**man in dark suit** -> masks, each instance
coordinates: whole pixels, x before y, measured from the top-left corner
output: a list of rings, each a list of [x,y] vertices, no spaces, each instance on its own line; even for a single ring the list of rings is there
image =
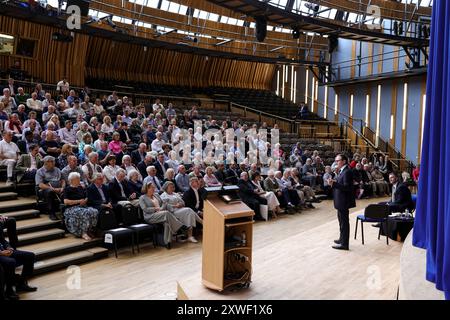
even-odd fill
[[[238,193],[241,200],[255,212],[255,219],[258,220],[263,220],[263,219],[260,213],[260,204],[264,204],[267,205],[267,200],[259,196],[252,184],[249,180],[248,173],[244,171],[240,174],[240,178],[237,185],[238,185],[239,189]]]
[[[225,184],[236,185],[237,185],[239,178],[237,171],[237,166],[236,162],[232,162],[229,166],[225,173]]]
[[[116,177],[108,185],[110,200],[113,206],[117,205],[118,201],[127,201],[136,199],[136,193],[131,194],[127,183],[125,179],[126,173],[124,169],[119,169],[116,174]]]
[[[7,229],[7,233],[9,242],[12,248],[15,249],[17,245],[18,241],[16,224],[16,220],[13,218],[7,217],[0,214],[0,233],[3,233],[3,229]]]
[[[147,169],[148,166],[153,165],[154,161],[153,157],[148,153],[147,153],[143,161],[139,162],[137,166],[137,168],[139,171],[143,179],[147,177],[148,176]]]
[[[131,134],[128,129],[128,125],[126,122],[122,122],[121,127],[118,131],[120,136],[120,141],[128,145],[132,143],[131,136]]]
[[[134,165],[138,165],[141,161],[144,161],[147,151],[147,145],[144,143],[140,143],[138,149],[137,149],[131,152],[131,156],[132,162]]]
[[[396,213],[398,212],[403,213],[406,209],[410,210],[410,211],[414,209],[414,203],[412,199],[411,193],[408,187],[404,184],[400,182],[397,174],[393,172],[389,174],[389,180],[392,185],[392,197],[391,201],[383,203],[389,206],[389,211],[392,213]]]
[[[197,177],[193,176],[191,177],[190,178],[190,189],[185,192],[184,193],[182,198],[185,203],[185,206],[192,209],[193,210],[201,216],[202,216],[203,212],[204,201],[200,191],[200,183]]]
[[[335,240],[336,245],[331,246],[335,249],[342,250],[349,250],[349,235],[350,231],[349,218],[349,209],[356,206],[353,184],[353,175],[352,171],[348,165],[348,158],[344,155],[340,154],[335,157],[338,173],[337,178],[333,179],[328,179],[328,183],[332,188],[333,192],[334,206],[338,213],[338,219],[340,227],[340,236],[339,240]]]
[[[5,294],[7,299],[12,300],[18,300],[19,298],[16,292],[34,292],[37,288],[29,286],[27,281],[29,277],[31,277],[34,269],[35,257],[34,253],[25,251],[16,250],[8,243],[4,237],[2,232],[0,232],[0,264],[3,269],[6,287]],[[15,274],[15,269],[19,266],[23,266],[21,275],[18,279]],[[14,284],[16,287],[16,291],[13,289]]]
[[[106,185],[104,185],[104,177],[102,173],[94,173],[93,178],[93,182],[87,189],[88,202],[88,206],[96,208],[99,212],[105,209],[112,209],[112,205],[108,189]]]
[[[164,152],[160,152],[158,155],[157,160],[154,165],[157,172],[156,171],[156,175],[160,181],[164,181],[165,179],[165,173],[169,167],[167,163],[165,163],[165,159]]]

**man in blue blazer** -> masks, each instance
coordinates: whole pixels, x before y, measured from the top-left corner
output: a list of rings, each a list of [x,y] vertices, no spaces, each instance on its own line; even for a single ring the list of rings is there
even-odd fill
[[[104,180],[104,177],[102,173],[95,173],[93,176],[93,182],[87,189],[88,205],[98,210],[100,213],[102,209],[112,209],[112,206],[110,198],[109,191],[107,186],[103,184]]]
[[[336,156],[335,161],[337,165],[337,178],[333,179],[328,179],[328,183],[332,188],[333,192],[334,206],[337,211],[340,230],[340,236],[339,240],[335,240],[336,245],[331,247],[338,250],[349,250],[349,236],[350,232],[349,217],[349,209],[356,207],[355,196],[353,186],[353,174],[351,169],[348,165],[348,158],[344,155],[340,154]]]

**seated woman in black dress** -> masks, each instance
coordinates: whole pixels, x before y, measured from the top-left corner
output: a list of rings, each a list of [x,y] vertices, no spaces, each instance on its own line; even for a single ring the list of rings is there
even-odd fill
[[[136,198],[139,198],[142,194],[142,190],[143,184],[141,180],[140,179],[140,175],[138,171],[136,170],[130,170],[127,177],[128,179],[128,185],[131,194],[136,193]]]
[[[71,172],[68,177],[68,186],[65,187],[64,192],[64,203],[66,207],[64,214],[66,227],[68,231],[78,237],[82,237],[86,241],[92,240],[92,232],[97,225],[98,217],[98,210],[87,206],[87,194],[86,189],[81,186],[80,181],[80,174],[76,172]]]

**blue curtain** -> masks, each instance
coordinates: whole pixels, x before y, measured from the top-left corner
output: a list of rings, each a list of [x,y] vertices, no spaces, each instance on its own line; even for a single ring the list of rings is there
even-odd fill
[[[427,83],[427,106],[425,118],[421,165],[418,192],[416,217],[413,236],[413,244],[418,247],[426,249],[427,253],[426,279],[436,284],[436,288],[445,292],[446,299],[450,299],[450,114],[449,110],[450,100],[450,67],[449,63],[450,51],[450,0],[434,0],[433,7],[429,63]]]

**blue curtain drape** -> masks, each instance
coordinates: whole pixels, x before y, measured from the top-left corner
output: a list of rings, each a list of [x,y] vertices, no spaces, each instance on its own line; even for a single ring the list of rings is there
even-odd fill
[[[435,283],[437,289],[444,291],[446,299],[450,299],[450,163],[450,67],[449,63],[450,51],[450,0],[434,0],[433,7],[429,62],[427,82],[427,93],[422,154],[417,203],[416,217],[413,236],[413,245],[427,250],[426,279]]]

